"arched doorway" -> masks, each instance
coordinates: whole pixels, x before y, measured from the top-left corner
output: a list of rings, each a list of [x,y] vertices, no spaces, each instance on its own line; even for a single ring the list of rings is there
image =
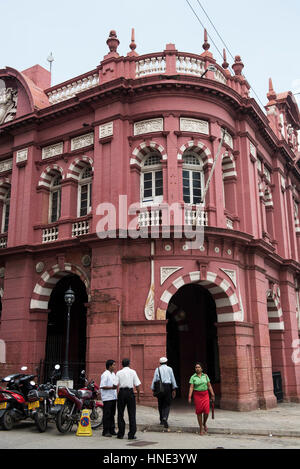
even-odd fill
[[[67,317],[67,308],[64,299],[64,295],[67,289],[71,287],[75,294],[75,301],[71,308],[70,323],[69,369],[70,376],[74,381],[74,385],[78,384],[78,380],[81,369],[85,368],[86,344],[86,309],[85,305],[88,301],[88,298],[85,285],[78,275],[72,274],[65,276],[59,280],[53,289],[49,300],[48,307],[49,311],[48,315],[47,336],[45,358],[44,379],[48,379],[54,365],[58,363],[62,365],[65,359],[65,348]]]
[[[172,297],[169,302],[166,317],[167,321],[167,354],[170,366],[173,368],[177,383],[179,387],[177,395],[186,401],[188,395],[189,383],[189,378],[194,372],[195,361],[199,361],[203,364],[205,372],[209,375],[217,397],[220,393],[220,370],[217,331],[217,318],[216,303],[209,291],[201,285],[195,284],[186,284],[179,289]]]

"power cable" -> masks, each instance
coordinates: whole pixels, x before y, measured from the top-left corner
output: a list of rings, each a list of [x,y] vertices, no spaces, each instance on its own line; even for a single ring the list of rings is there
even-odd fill
[[[214,29],[217,33],[222,42],[225,46],[232,58],[235,60],[233,56],[223,40],[217,30],[213,23],[210,19],[202,5],[200,4],[199,0],[197,0],[197,1],[199,5],[202,9],[213,26]],[[201,21],[198,15],[190,3],[189,0],[186,0],[190,8],[193,12],[195,16],[203,28],[206,29],[206,28]],[[251,89],[264,110],[264,105],[257,94],[254,89],[248,81]],[[209,34],[207,33],[209,38],[223,59],[223,54],[222,54]],[[231,70],[233,69],[230,66]]]

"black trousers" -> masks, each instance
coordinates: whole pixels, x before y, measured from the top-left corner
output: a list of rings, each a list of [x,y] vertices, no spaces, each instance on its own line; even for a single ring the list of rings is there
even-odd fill
[[[125,427],[124,412],[126,407],[127,407],[129,422],[129,430],[128,437],[133,438],[136,432],[136,402],[133,390],[134,389],[124,388],[119,389],[117,407],[118,405],[118,436],[123,437],[125,433]]]
[[[157,396],[158,402],[158,408],[161,422],[164,420],[168,420],[171,405],[172,397],[172,388],[171,384],[168,384],[164,383],[164,393],[161,394]]]
[[[115,433],[115,417],[117,400],[112,400],[108,401],[103,401],[103,430],[102,435],[108,434],[108,433],[112,434]]]

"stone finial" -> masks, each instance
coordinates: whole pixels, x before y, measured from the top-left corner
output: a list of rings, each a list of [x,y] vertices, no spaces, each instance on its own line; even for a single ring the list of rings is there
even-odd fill
[[[241,62],[241,57],[237,55],[235,58],[235,62],[232,66],[233,69],[235,73],[235,75],[240,76],[242,75],[242,71],[244,67],[244,65],[242,61]]]
[[[209,50],[210,46],[210,44],[208,42],[208,36],[207,31],[208,30],[204,29],[204,42],[203,46],[202,46],[205,51]]]
[[[132,28],[131,41],[130,48],[133,52],[135,50],[137,46],[136,47],[135,38],[135,32],[134,28]]]
[[[229,65],[229,63],[227,61],[226,51],[224,47],[223,52],[223,62],[222,66],[224,69],[228,69]]]
[[[116,31],[112,30],[113,31],[110,31],[109,37],[107,41],[106,42],[108,46],[111,53],[116,53],[117,51],[118,45],[119,47],[120,42],[117,37]]]
[[[277,96],[274,90],[272,80],[273,79],[269,78],[269,92],[267,93],[267,97],[269,101],[269,103],[275,103],[276,101]]]

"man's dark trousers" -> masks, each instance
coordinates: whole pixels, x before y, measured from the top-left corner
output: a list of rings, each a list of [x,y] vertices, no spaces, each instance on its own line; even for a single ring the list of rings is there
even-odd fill
[[[117,399],[113,400],[107,401],[103,401],[103,430],[102,435],[109,434],[115,434],[115,416]]]
[[[133,389],[127,388],[120,388],[118,395],[118,437],[123,437],[125,433],[125,424],[124,415],[125,407],[127,406],[128,415],[129,421],[129,429],[128,438],[133,438],[135,435],[137,429],[136,424],[136,402],[134,393]]]
[[[160,418],[161,424],[164,420],[168,420],[171,404],[172,396],[172,388],[171,384],[168,384],[164,383],[164,392],[160,394],[157,396],[158,400],[158,407]]]

